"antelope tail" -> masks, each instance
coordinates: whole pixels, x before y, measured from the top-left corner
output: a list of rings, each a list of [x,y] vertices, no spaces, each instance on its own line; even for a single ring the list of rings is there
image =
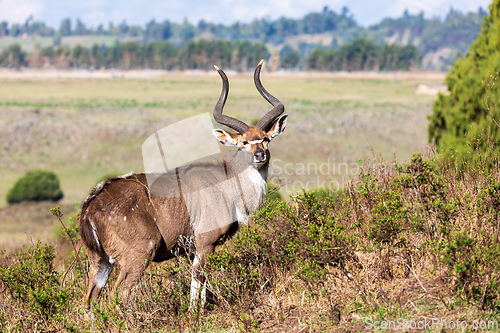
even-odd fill
[[[96,226],[91,218],[86,216],[84,217],[81,212],[78,217],[79,227],[82,241],[88,249],[98,252],[102,251],[101,245],[98,238]]]

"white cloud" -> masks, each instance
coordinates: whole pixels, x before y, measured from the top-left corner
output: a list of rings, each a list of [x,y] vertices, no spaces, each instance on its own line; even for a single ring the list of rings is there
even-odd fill
[[[104,10],[100,9],[97,9],[86,12],[83,13],[80,18],[83,23],[84,23],[86,27],[91,27],[95,28],[99,26],[101,24],[107,28],[107,24],[103,24],[106,22],[110,19]]]
[[[42,10],[43,6],[41,2],[37,1],[23,0],[0,0],[0,21],[6,21],[10,23],[24,23],[29,16],[32,15],[36,18]]]

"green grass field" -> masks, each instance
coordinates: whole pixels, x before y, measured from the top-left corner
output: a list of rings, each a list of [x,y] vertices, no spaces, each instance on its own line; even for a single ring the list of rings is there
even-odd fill
[[[0,79],[0,141],[2,145],[1,163],[3,171],[0,177],[0,206],[4,206],[6,193],[16,180],[28,170],[39,168],[51,169],[60,176],[66,202],[82,201],[97,179],[108,172],[124,173],[142,170],[141,142],[156,131],[179,120],[205,112],[211,112],[220,92],[220,78],[212,76],[195,77],[178,75],[158,79],[140,80],[126,79],[28,79],[24,80]],[[313,187],[318,175],[322,181],[339,180],[342,175],[334,171],[333,167],[351,168],[357,161],[378,154],[405,160],[426,144],[426,115],[430,113],[433,96],[413,95],[414,81],[315,79],[292,77],[267,77],[263,74],[263,80],[270,91],[283,101],[290,116],[286,132],[272,144],[274,172],[283,180],[288,180],[288,195],[299,187],[291,190],[290,182],[300,181]],[[254,88],[251,78],[243,75],[231,78],[230,93],[225,112],[250,123],[263,115],[270,107]],[[310,163],[330,165],[330,173],[315,171]]]
[[[205,112],[211,113],[220,93],[221,85],[220,78],[215,75],[192,75],[172,74],[162,78],[148,79],[73,79],[69,78],[19,79],[0,79],[0,141],[2,146],[0,156],[0,207],[6,207],[6,195],[17,179],[30,170],[41,168],[58,173],[65,196],[61,204],[72,206],[76,202],[81,204],[98,179],[109,173],[121,174],[143,171],[141,147],[144,140],[156,131],[179,120]],[[344,186],[349,176],[358,173],[358,160],[381,155],[389,158],[408,159],[414,151],[423,149],[426,144],[426,115],[430,113],[433,96],[415,95],[413,90],[416,83],[436,83],[431,81],[343,79],[267,75],[263,72],[262,79],[267,89],[284,102],[289,118],[286,132],[271,144],[272,157],[271,182],[281,186],[281,192],[285,198],[307,189],[322,187],[337,189]],[[224,112],[250,123],[263,115],[270,107],[255,89],[251,75],[230,75],[230,93]],[[2,224],[17,224],[21,217],[15,214],[16,210],[12,206],[4,216]],[[9,227],[4,227],[0,232],[7,240]],[[15,238],[28,240],[22,232]],[[23,204],[16,209],[23,211]]]

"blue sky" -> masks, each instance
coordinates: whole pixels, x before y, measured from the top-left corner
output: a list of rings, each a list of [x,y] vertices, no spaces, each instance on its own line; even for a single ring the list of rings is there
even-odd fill
[[[167,19],[174,22],[181,22],[185,19],[192,23],[197,23],[201,18],[209,22],[230,24],[236,22],[250,22],[255,19],[264,17],[275,19],[283,16],[293,18],[301,18],[304,14],[314,11],[320,11],[325,6],[339,13],[343,6],[348,6],[359,24],[365,26],[379,22],[383,17],[400,17],[406,8],[411,13],[424,12],[426,17],[445,16],[451,6],[461,11],[477,11],[480,5],[486,9],[492,0],[310,0],[215,0],[211,1],[203,0],[90,0],[83,1],[37,0],[0,0],[0,21],[7,21],[11,23],[23,23],[29,15],[33,15],[35,20],[40,20],[45,22],[50,26],[57,28],[63,18],[69,17],[75,21],[78,17],[88,26],[96,27],[101,23],[107,27],[108,22],[113,21],[116,25],[124,20],[129,24],[143,25],[153,18],[158,22]]]

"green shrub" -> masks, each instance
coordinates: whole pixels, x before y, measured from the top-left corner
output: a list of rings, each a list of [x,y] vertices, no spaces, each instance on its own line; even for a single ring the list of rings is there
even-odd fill
[[[31,171],[17,181],[12,189],[7,193],[7,203],[17,203],[25,201],[41,201],[48,200],[57,201],[63,197],[63,193],[61,189],[57,175],[52,172],[43,170],[34,170],[36,171]]]
[[[428,137],[430,141],[434,141],[438,149],[443,152],[451,150],[461,153],[470,149],[471,144],[484,151],[489,147],[489,141],[494,143],[498,142],[500,137],[500,128],[492,122],[492,117],[498,119],[498,110],[491,110],[488,105],[495,106],[497,97],[493,88],[500,69],[500,49],[497,42],[492,44],[491,40],[498,40],[500,29],[500,0],[493,0],[489,7],[490,15],[485,18],[477,38],[471,45],[466,55],[454,64],[446,79],[449,95],[439,94],[433,106],[433,114],[429,116]],[[477,137],[489,138],[489,140],[483,140],[474,142]]]
[[[312,193],[304,193],[289,203],[280,200],[268,201],[266,206],[254,215],[254,223],[238,232],[229,246],[225,247],[212,256],[207,269],[215,296],[231,304],[237,304],[241,311],[248,311],[262,301],[262,296],[275,288],[283,275],[290,274],[303,281],[312,295],[317,294],[322,284],[327,282],[328,266],[343,266],[348,262],[357,262],[357,257],[348,245],[353,240],[345,232],[345,226],[339,223],[331,210],[336,203],[328,199],[318,200]]]
[[[29,312],[24,322],[18,324],[23,325],[23,329],[31,329],[33,325],[42,323],[51,318],[56,319],[67,309],[71,302],[75,297],[74,293],[70,287],[62,287],[59,282],[60,278],[60,274],[55,269],[53,263],[55,256],[54,247],[50,245],[42,245],[39,241],[34,247],[18,253],[11,257],[7,267],[0,267],[0,281],[15,301],[20,302],[25,305]]]

